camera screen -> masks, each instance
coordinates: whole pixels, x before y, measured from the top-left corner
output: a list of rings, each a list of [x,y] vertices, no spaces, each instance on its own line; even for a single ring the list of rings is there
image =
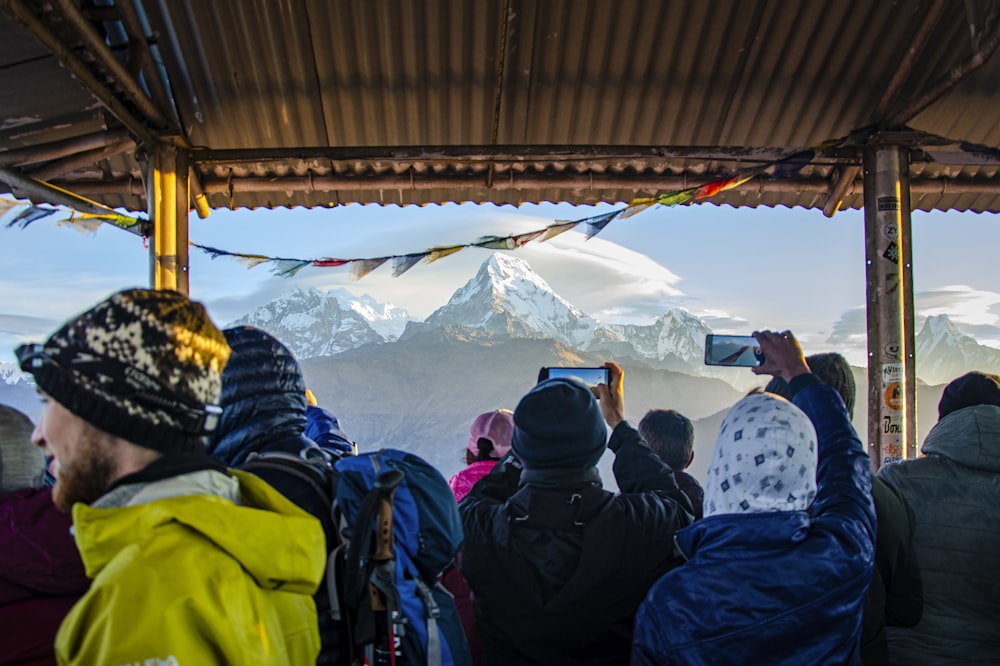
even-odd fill
[[[711,335],[706,336],[705,357],[705,364],[710,365],[752,367],[760,365],[761,360],[759,342],[752,336]]]
[[[548,371],[548,378],[563,377],[573,378],[589,386],[593,387],[600,383],[608,384],[608,369],[601,367],[592,367],[588,368],[574,367],[551,367],[547,369]]]

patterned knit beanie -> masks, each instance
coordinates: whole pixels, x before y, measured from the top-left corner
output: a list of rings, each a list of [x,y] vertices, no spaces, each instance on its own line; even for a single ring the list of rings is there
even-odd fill
[[[512,448],[517,457],[527,469],[584,468],[595,466],[605,450],[608,434],[601,410],[591,390],[579,381],[567,378],[555,378],[541,381],[521,399],[514,412],[514,428],[512,438]]]
[[[206,435],[216,427],[221,410],[218,406],[222,372],[231,350],[201,305],[174,291],[133,289],[119,292],[63,325],[44,344],[25,345],[16,350],[22,370],[33,374],[39,388],[72,413],[105,432],[141,446],[164,452],[195,452],[203,450]]]
[[[817,437],[812,422],[800,409],[783,398],[765,393],[748,395],[733,406],[724,419],[709,467],[704,498],[704,516],[803,510],[809,507],[816,495]]]
[[[9,406],[0,404],[0,496],[22,489],[41,487],[44,476],[45,462],[43,450],[31,443],[33,425],[28,417],[21,412]]]

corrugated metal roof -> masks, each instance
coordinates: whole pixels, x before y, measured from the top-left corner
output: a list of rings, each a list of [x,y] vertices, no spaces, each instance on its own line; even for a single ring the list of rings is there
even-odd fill
[[[119,56],[146,40],[161,68],[174,109],[160,109],[165,118],[176,118],[212,207],[326,206],[352,202],[411,203],[470,201],[502,203],[627,201],[715,179],[797,148],[813,146],[884,118],[922,95],[996,36],[1000,2],[813,0],[475,0],[212,0],[108,0],[82,10]],[[92,91],[75,81],[39,35],[50,30],[141,120],[145,116],[74,22],[72,0],[1,0],[8,16],[0,20],[1,152],[120,128],[121,122]],[[1000,210],[999,161],[993,153],[974,161],[952,144],[917,154],[911,169],[914,209]],[[914,131],[1000,147],[1000,59],[993,57],[920,113],[902,121]],[[784,183],[762,176],[710,200],[738,206],[824,206],[840,172],[860,164],[860,151],[848,146],[822,155]],[[51,179],[107,205],[145,210],[140,147]],[[846,190],[842,208],[863,206],[860,175]],[[145,25],[145,39],[121,21],[131,13]],[[729,147],[727,159],[706,150],[684,154],[683,147]],[[48,162],[13,165],[24,174]],[[898,94],[884,98],[898,77]]]

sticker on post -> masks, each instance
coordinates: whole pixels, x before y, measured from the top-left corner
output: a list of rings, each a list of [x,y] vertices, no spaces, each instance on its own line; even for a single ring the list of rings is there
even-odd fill
[[[891,363],[882,365],[882,376],[883,386],[893,382],[898,382],[902,380],[903,372],[902,364],[898,363]]]
[[[887,197],[877,197],[877,211],[896,211],[900,210],[900,201],[898,197],[892,196]]]
[[[882,255],[886,259],[894,263],[897,263],[899,259],[899,249],[897,243],[893,240],[888,246]]]
[[[900,283],[899,275],[897,273],[893,273],[885,276],[885,292],[888,294],[893,294],[898,290]]]
[[[897,381],[898,382],[893,382],[886,386],[884,392],[884,400],[886,407],[892,410],[901,410],[903,406],[903,393],[901,383]]]

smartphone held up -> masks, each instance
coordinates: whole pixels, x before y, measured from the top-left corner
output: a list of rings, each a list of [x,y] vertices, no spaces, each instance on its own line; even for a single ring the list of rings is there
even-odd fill
[[[740,367],[756,367],[763,363],[764,357],[758,341],[752,336],[721,335],[710,334],[706,335],[704,364],[708,365]]]
[[[539,372],[538,381],[559,377],[565,377],[574,379],[586,385],[592,389],[601,383],[605,384],[609,384],[609,372],[607,368],[603,367],[542,367]]]

